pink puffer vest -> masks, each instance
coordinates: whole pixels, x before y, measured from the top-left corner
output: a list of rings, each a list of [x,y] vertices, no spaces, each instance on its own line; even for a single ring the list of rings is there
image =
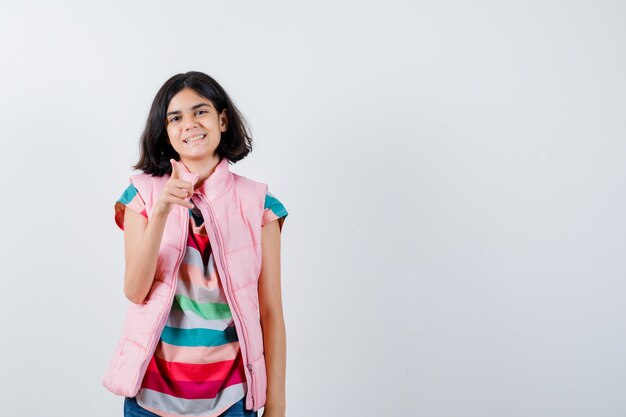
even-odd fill
[[[246,408],[256,410],[264,406],[266,398],[266,374],[262,334],[259,315],[258,282],[261,266],[261,226],[267,185],[233,173],[229,169],[228,160],[224,157],[202,186],[195,190],[192,200],[202,213],[213,252],[218,273],[232,313],[244,363],[248,390],[246,397]],[[154,282],[143,304],[131,304],[128,308],[123,326],[122,334],[103,380],[103,385],[114,394],[129,397],[135,396],[139,390],[147,367],[155,350],[173,302],[177,281],[178,269],[183,258],[187,239],[189,219],[189,209],[177,204],[169,214],[159,250]],[[146,211],[149,219],[169,176],[157,177],[142,173],[131,176],[131,180],[146,204]],[[181,162],[183,179],[196,184],[199,175],[190,172]]]

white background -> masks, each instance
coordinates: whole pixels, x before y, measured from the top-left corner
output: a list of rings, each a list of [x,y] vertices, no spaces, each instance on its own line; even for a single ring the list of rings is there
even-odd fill
[[[138,142],[152,99],[166,78],[192,69],[208,73],[224,86],[251,125],[255,150],[231,170],[267,183],[289,212],[282,235],[282,282],[288,338],[287,408],[289,417],[336,416],[522,417],[626,416],[625,316],[626,180],[626,4],[618,1],[477,1],[139,2],[4,2],[0,8],[1,245],[2,263],[0,416],[121,416],[123,399],[108,392],[100,383],[120,332],[127,301],[123,295],[123,234],[113,223],[113,203],[125,188],[138,156]]]

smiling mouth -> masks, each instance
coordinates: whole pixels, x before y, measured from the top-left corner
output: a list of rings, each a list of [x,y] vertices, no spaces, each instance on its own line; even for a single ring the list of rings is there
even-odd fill
[[[184,139],[183,140],[184,143],[192,143],[205,138],[207,136],[204,134],[196,136],[190,138]]]

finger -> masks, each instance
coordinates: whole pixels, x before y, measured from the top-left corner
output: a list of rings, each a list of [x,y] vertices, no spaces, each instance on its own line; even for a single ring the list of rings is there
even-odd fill
[[[172,203],[176,204],[189,208],[193,208],[194,206],[192,203],[183,198],[179,198],[173,195],[170,195],[171,204]]]
[[[181,180],[181,172],[187,171],[182,163],[173,159],[169,159],[172,165],[172,175],[170,176],[170,180],[176,180],[172,182],[176,182],[180,183],[179,188],[184,188],[188,190],[190,196],[195,192],[194,191],[192,183],[188,181]]]
[[[172,159],[170,159],[170,161],[172,169],[171,177],[170,178],[176,179],[180,179],[180,173],[178,163],[176,160]]]
[[[189,197],[189,193],[187,189],[186,188],[182,188],[175,185],[173,185],[169,190],[169,194],[177,198],[186,199]]]
[[[179,179],[170,179],[169,184],[179,189],[183,189],[186,190],[189,196],[193,194],[194,192],[193,186],[191,182]]]

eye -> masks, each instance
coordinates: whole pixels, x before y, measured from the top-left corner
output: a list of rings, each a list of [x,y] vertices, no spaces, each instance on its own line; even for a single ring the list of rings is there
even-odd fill
[[[198,114],[202,112],[206,113],[208,111],[204,110],[200,110],[197,112]]]
[[[175,120],[179,117],[177,116],[173,117],[170,119],[170,122],[176,121]]]

